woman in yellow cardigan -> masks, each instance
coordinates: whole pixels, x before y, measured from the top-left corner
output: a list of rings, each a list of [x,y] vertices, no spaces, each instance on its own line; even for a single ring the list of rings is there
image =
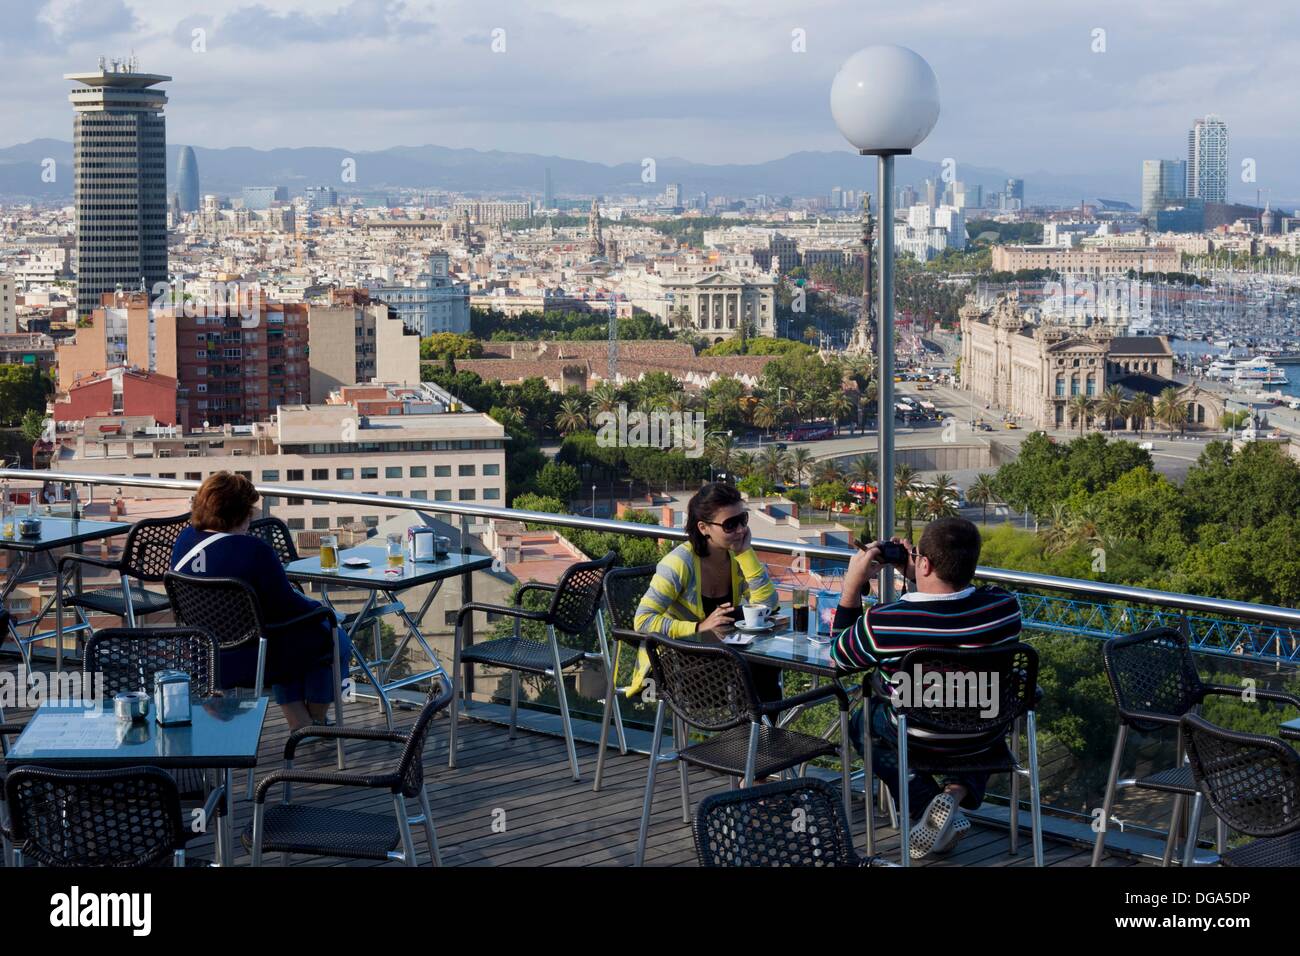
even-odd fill
[[[685,528],[690,539],[663,557],[649,588],[639,603],[635,617],[635,629],[679,638],[732,623],[744,602],[778,608],[778,595],[766,569],[752,548],[747,512],[739,492],[727,483],[715,482],[704,485],[689,501]],[[780,698],[779,667],[751,667],[756,690],[763,701]],[[640,667],[633,684],[639,686],[643,674]]]

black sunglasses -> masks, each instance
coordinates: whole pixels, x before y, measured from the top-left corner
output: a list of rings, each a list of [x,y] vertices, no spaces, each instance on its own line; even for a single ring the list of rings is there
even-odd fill
[[[718,526],[722,528],[725,533],[732,533],[742,527],[747,527],[749,519],[747,512],[743,512],[730,518],[723,522],[717,522],[707,521],[706,524]]]

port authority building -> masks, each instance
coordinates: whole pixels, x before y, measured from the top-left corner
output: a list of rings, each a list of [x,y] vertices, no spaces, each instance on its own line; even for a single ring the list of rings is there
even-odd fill
[[[973,393],[976,399],[1045,429],[1077,426],[1070,409],[1071,400],[1081,395],[1095,403],[1084,426],[1098,428],[1108,426],[1096,413],[1095,404],[1107,388],[1118,384],[1126,402],[1139,392],[1148,394],[1153,400],[1167,387],[1176,387],[1188,411],[1187,430],[1218,430],[1225,407],[1221,397],[1194,384],[1182,385],[1174,380],[1174,357],[1165,337],[1117,335],[1115,326],[1099,322],[1085,328],[1045,321],[1036,308],[1021,309],[1016,294],[999,295],[990,307],[979,304],[972,296],[959,311],[962,340],[960,387]],[[1137,428],[1141,423],[1119,418],[1112,424],[1120,428]]]

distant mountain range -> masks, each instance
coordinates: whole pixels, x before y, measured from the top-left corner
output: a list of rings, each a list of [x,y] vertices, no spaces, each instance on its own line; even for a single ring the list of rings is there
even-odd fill
[[[398,186],[498,195],[541,196],[546,168],[550,168],[554,195],[629,194],[650,196],[662,193],[667,183],[680,183],[686,198],[706,191],[711,195],[750,196],[762,193],[774,196],[828,195],[833,187],[875,191],[875,162],[849,152],[800,152],[775,160],[752,164],[707,165],[672,157],[656,159],[655,182],[643,183],[640,161],[609,165],[568,158],[491,150],[455,149],[430,145],[358,152],[326,147],[258,149],[195,147],[201,192],[235,196],[243,186],[284,185],[295,195],[308,185],[332,185],[342,194],[358,194],[376,199]],[[959,166],[956,177],[966,183],[982,185],[986,192],[1003,190],[1010,175],[1025,179],[1026,202],[1073,206],[1084,198],[1120,199],[1138,205],[1138,165],[1130,179],[1112,174],[1012,173],[994,167]],[[0,149],[0,197],[54,199],[72,197],[72,143],[60,140],[42,139]],[[940,163],[906,155],[897,161],[896,183],[920,186],[924,179],[940,179]],[[180,144],[168,145],[169,189],[173,189]],[[55,161],[55,182],[42,181],[42,162],[49,157]],[[356,182],[342,182],[345,159],[356,160]]]

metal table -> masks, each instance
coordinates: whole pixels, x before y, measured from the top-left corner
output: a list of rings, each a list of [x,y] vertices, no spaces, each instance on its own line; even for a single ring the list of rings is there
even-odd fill
[[[161,727],[154,721],[152,700],[149,715],[145,720],[131,724],[117,720],[112,701],[44,705],[38,708],[4,759],[7,769],[25,765],[94,770],[151,765],[164,769],[212,769],[221,770],[227,811],[217,819],[217,856],[222,865],[229,866],[233,849],[233,770],[255,768],[268,698],[213,697],[194,701],[190,725]]]
[[[26,537],[18,535],[16,529],[20,516],[15,516],[15,538],[0,538],[0,549],[15,552],[17,558],[8,570],[0,597],[0,602],[5,602],[19,584],[32,582],[57,573],[57,565],[50,552],[62,547],[71,547],[75,553],[82,554],[82,545],[86,542],[128,533],[133,525],[123,522],[108,522],[38,514],[41,521],[40,535]],[[63,651],[62,635],[87,630],[89,625],[81,608],[76,608],[77,623],[69,627],[38,633],[36,629],[55,603],[59,584],[57,580],[55,592],[34,617],[21,621],[10,619],[10,632],[26,659],[25,647],[40,641],[57,637],[55,671],[62,671]],[[74,593],[80,593],[82,580],[80,567],[74,577]],[[27,637],[20,637],[18,628],[30,625],[31,629]]]
[[[394,690],[434,678],[448,679],[448,674],[419,628],[446,578],[461,576],[463,602],[473,601],[469,575],[476,571],[489,569],[493,563],[492,556],[453,553],[436,560],[413,562],[406,559],[400,568],[387,568],[387,549],[383,546],[362,546],[339,552],[339,567],[335,570],[322,570],[318,556],[299,559],[285,566],[290,580],[320,584],[322,601],[337,611],[329,598],[329,588],[358,589],[368,591],[366,602],[358,613],[346,616],[344,625],[352,642],[354,660],[376,693],[389,728],[393,726],[392,707],[387,694]],[[386,680],[389,665],[398,658],[413,638],[430,662],[430,669],[392,680]],[[399,617],[406,625],[406,633],[390,656],[384,657],[379,639],[379,620],[390,613]],[[410,614],[399,597],[400,592],[422,585],[433,585],[415,615]],[[372,628],[374,658],[367,660],[356,637],[366,625]],[[366,567],[350,568],[343,563],[352,557],[369,561]]]

